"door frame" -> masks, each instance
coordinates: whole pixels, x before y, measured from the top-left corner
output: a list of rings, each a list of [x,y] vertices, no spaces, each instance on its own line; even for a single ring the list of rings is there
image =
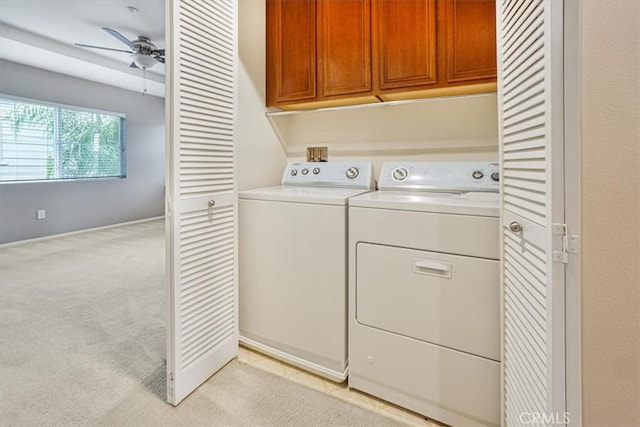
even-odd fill
[[[564,134],[565,221],[569,239],[574,239],[576,250],[569,250],[565,274],[565,371],[566,409],[569,419],[568,426],[582,426],[582,374],[581,351],[581,267],[580,242],[580,194],[581,84],[581,8],[579,0],[564,0],[564,114]]]

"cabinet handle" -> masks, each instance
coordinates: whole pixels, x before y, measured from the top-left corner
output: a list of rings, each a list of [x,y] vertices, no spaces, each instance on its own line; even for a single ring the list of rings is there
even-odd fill
[[[215,200],[211,199],[213,200],[209,200],[208,202],[208,206],[209,208],[213,208],[215,205]]]

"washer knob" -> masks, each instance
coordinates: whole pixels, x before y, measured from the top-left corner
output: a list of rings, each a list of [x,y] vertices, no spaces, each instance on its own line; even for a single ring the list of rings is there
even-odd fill
[[[305,169],[301,169],[303,170],[301,171],[303,175],[307,175],[309,171],[307,168],[303,168]]]
[[[299,173],[298,172],[296,169],[292,169],[290,173],[292,177],[293,176],[295,176]]]
[[[405,167],[400,167],[393,170],[392,175],[393,179],[397,181],[402,181],[406,179],[408,175],[408,171]]]
[[[499,172],[495,171],[497,172],[492,172],[491,177],[491,179],[495,181],[499,181],[499,176],[500,178]]]
[[[475,170],[474,172],[473,170],[472,177],[475,179],[480,179],[484,177],[484,173],[480,170]]]
[[[355,167],[350,167],[346,170],[346,174],[347,178],[351,179],[355,179],[359,174],[359,170]]]
[[[313,174],[317,175],[318,174],[320,173],[320,168],[316,167],[313,170]]]

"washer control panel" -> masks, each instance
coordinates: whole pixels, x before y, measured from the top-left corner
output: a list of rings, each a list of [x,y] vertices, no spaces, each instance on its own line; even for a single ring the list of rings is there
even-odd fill
[[[338,187],[372,189],[375,188],[375,182],[372,164],[369,162],[334,161],[336,162],[290,162],[287,167],[283,176],[282,184],[286,186],[291,185],[328,187]]]
[[[389,190],[421,190],[451,192],[483,191],[488,192],[498,192],[500,178],[499,163],[487,162],[386,162],[383,166],[379,181],[379,188]]]

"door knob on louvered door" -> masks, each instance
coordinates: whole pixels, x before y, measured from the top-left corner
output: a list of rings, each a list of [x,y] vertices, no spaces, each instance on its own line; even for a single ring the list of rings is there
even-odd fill
[[[215,206],[215,200],[211,199],[213,200],[209,200],[208,203],[208,207],[211,208]]]
[[[515,233],[520,233],[523,229],[522,225],[520,223],[513,221],[515,222],[511,222],[509,225],[510,230]]]

